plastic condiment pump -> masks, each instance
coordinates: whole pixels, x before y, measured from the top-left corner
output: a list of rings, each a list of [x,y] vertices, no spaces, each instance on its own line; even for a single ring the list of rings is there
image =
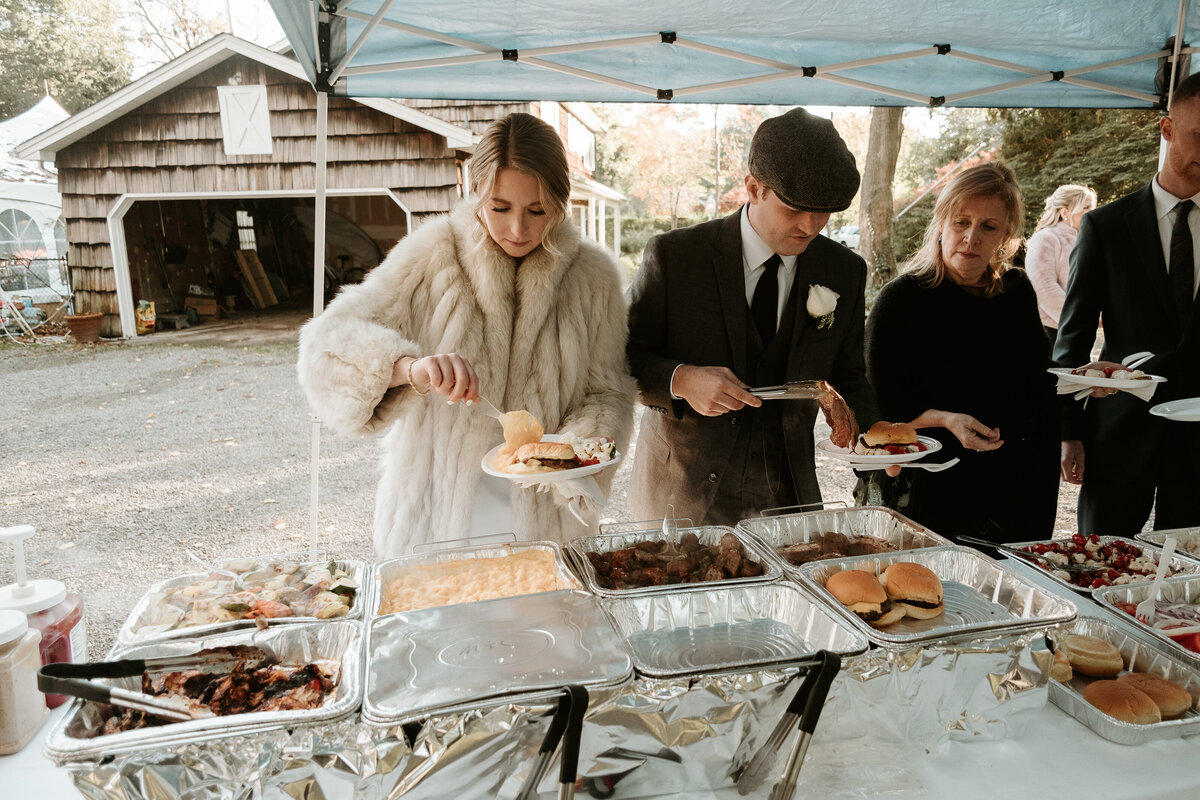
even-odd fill
[[[0,529],[0,541],[9,542],[13,545],[16,583],[0,587],[0,608],[21,611],[28,615],[54,606],[66,599],[67,589],[63,582],[51,579],[40,579],[28,581],[23,547],[24,541],[32,536],[35,531],[34,526],[25,524]]]

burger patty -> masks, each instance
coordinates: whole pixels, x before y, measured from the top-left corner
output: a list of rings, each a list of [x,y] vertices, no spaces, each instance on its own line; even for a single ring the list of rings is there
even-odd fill
[[[578,462],[574,459],[561,459],[539,458],[530,459],[525,463],[530,464],[535,463],[547,467],[557,469],[568,469],[576,467]]]
[[[933,603],[935,602],[922,601],[918,600],[905,599],[896,601],[901,602],[905,604],[921,608],[932,609],[936,608],[942,605],[942,602]]]
[[[891,611],[892,605],[891,601],[884,601],[881,605],[879,611],[856,612],[864,621],[871,622],[879,619]]]

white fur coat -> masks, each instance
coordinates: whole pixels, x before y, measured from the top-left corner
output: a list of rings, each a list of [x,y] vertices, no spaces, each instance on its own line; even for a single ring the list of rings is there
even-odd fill
[[[415,544],[466,537],[484,453],[504,440],[498,423],[477,409],[446,403],[436,392],[421,396],[407,386],[388,389],[394,363],[400,358],[455,352],[470,360],[479,377],[481,393],[503,410],[527,409],[542,421],[546,431],[612,436],[623,453],[629,445],[635,387],[626,361],[627,311],[614,261],[601,247],[581,239],[575,226],[565,219],[554,235],[560,259],[539,247],[518,265],[485,235],[482,247],[472,251],[470,233],[478,226],[471,201],[463,201],[447,216],[435,218],[399,242],[362,284],[345,288],[320,315],[301,329],[298,368],[300,382],[315,413],[332,429],[350,435],[384,434],[374,522],[375,550],[381,559],[407,554]],[[567,539],[590,532],[567,512],[561,495],[513,485],[510,496],[520,539]],[[613,469],[596,475],[606,492]]]

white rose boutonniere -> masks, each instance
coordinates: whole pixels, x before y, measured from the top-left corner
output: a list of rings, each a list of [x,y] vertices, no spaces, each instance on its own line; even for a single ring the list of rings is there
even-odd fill
[[[819,285],[810,285],[810,289],[807,297],[806,308],[810,316],[818,320],[818,329],[824,329],[833,324],[836,305],[840,295],[826,287]]]

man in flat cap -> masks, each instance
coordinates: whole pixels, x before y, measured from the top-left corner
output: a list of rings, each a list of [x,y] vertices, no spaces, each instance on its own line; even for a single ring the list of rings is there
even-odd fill
[[[810,400],[760,400],[747,389],[792,381],[826,380],[845,397],[863,430],[879,419],[874,392],[866,378],[863,349],[866,263],[850,250],[820,235],[832,212],[847,209],[861,181],[853,157],[831,122],[798,108],[763,122],[753,136],[745,182],[749,203],[729,217],[662,234],[650,239],[631,291],[628,353],[642,403],[651,411],[642,416],[630,491],[631,508],[637,519],[662,517],[670,503],[676,515],[700,524],[731,525],[766,509],[821,501],[815,473],[813,435],[817,404]]]

